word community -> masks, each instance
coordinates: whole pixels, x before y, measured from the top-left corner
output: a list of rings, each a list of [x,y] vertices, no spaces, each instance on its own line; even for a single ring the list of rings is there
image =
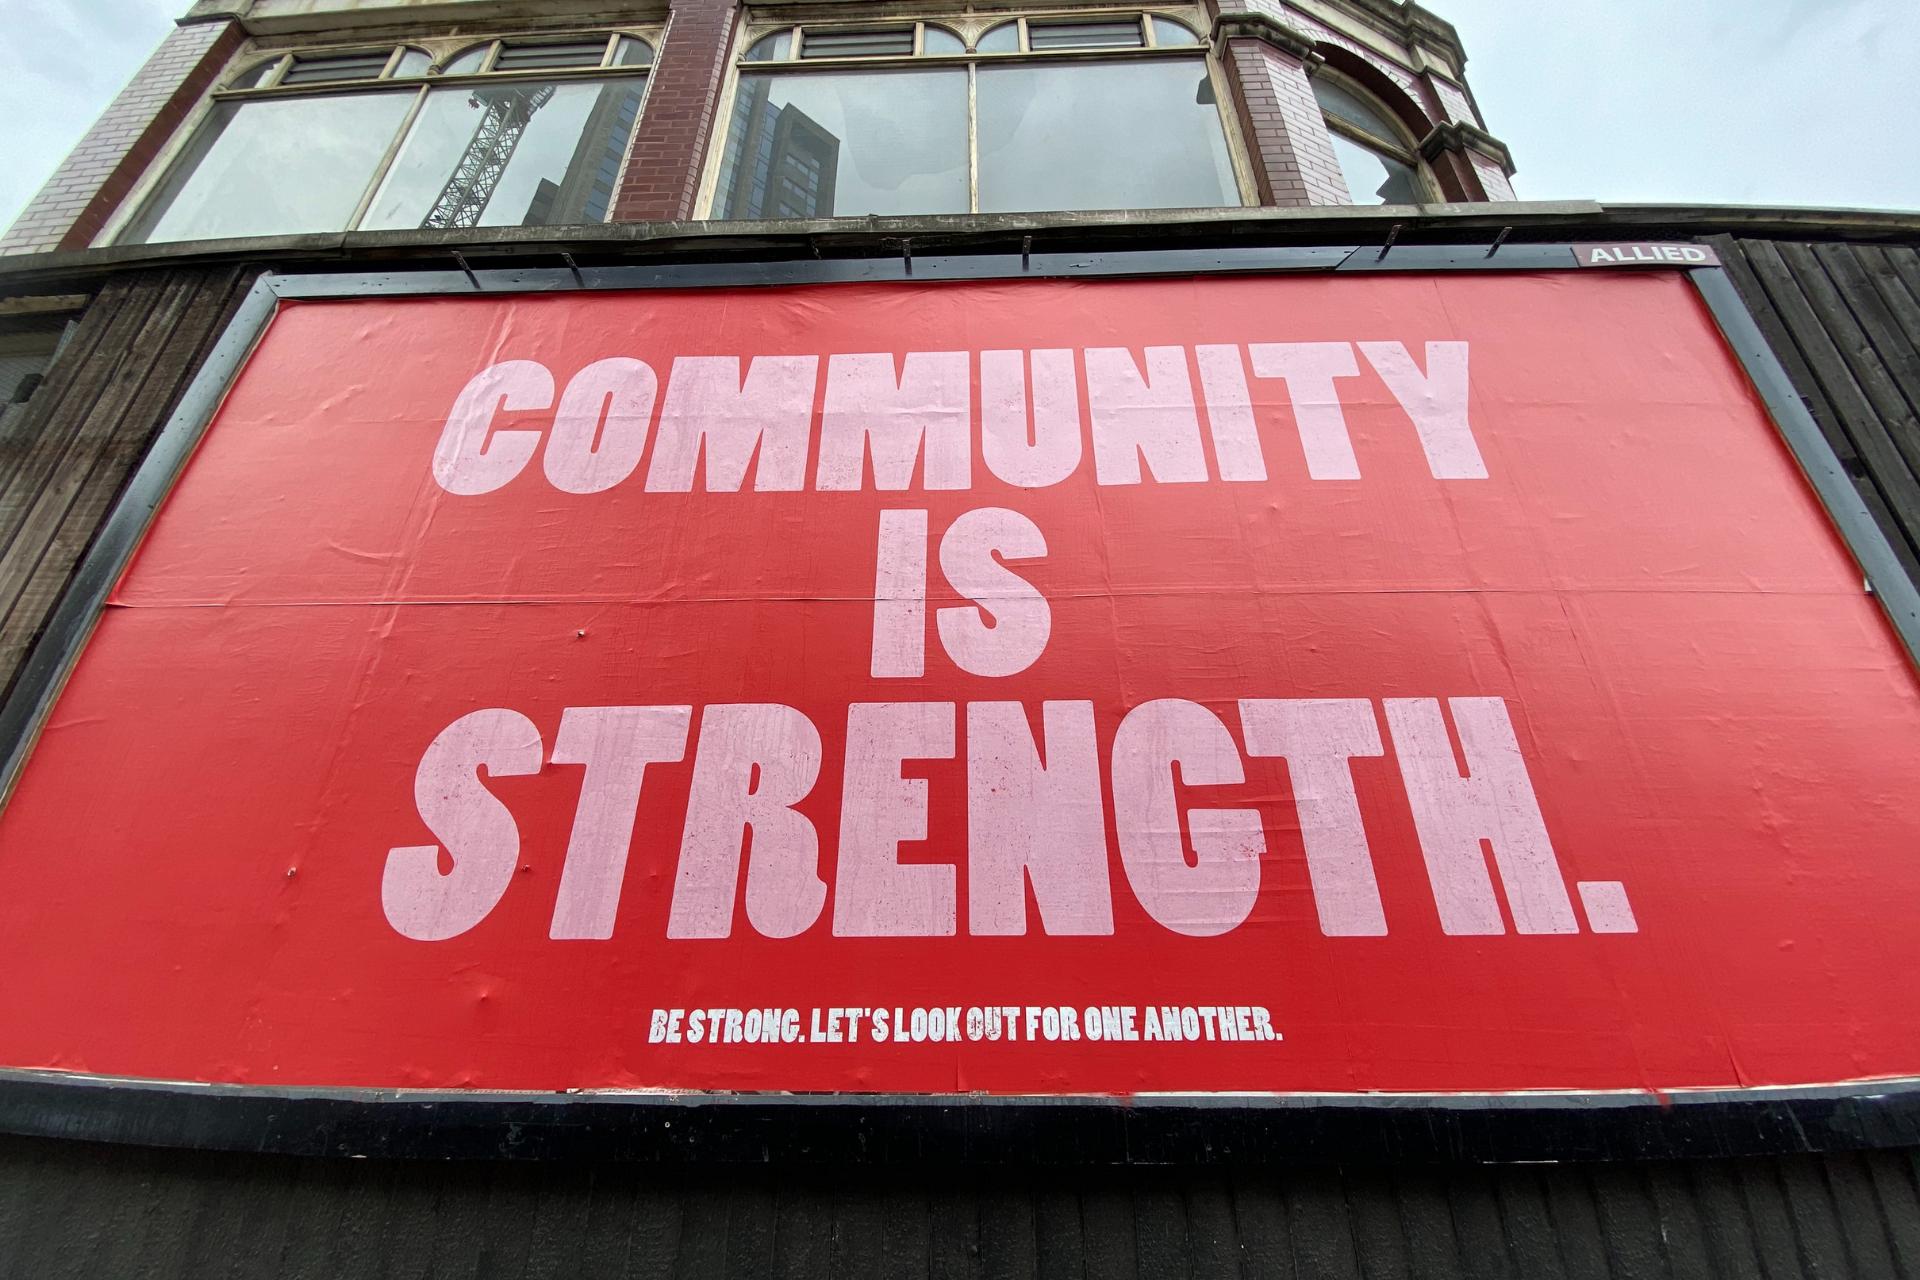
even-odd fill
[[[1435,480],[1483,480],[1488,473],[1469,424],[1469,343],[1426,342],[1424,367],[1401,342],[1301,342],[1100,348],[844,354],[677,357],[665,381],[644,360],[611,356],[573,373],[562,391],[548,366],[524,358],[491,364],[469,380],[448,414],[431,462],[435,481],[449,493],[472,496],[498,491],[528,472],[537,453],[546,482],[564,493],[593,494],[633,482],[654,493],[897,490],[963,491],[976,486],[976,453],[995,479],[1023,489],[1062,484],[1081,469],[1090,434],[1093,478],[1099,485],[1266,481],[1268,471],[1255,386],[1281,385],[1311,480],[1353,480],[1361,475],[1345,415],[1366,364],[1405,414]]]

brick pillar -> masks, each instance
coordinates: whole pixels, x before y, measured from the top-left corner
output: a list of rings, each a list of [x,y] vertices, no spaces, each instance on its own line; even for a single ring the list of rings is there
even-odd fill
[[[246,38],[237,23],[224,20],[177,25],[71,152],[0,240],[0,255],[16,255],[88,246]]]
[[[1261,204],[1279,206],[1338,205],[1350,200],[1333,148],[1331,136],[1309,82],[1309,70],[1317,59],[1310,39],[1266,14],[1242,10],[1221,11],[1213,27],[1213,42],[1222,52],[1228,79],[1239,102],[1240,120],[1253,157]]]
[[[728,69],[738,9],[736,0],[676,0],[649,86],[645,108],[626,161],[611,221],[664,221],[692,218],[716,111],[725,108],[717,101]]]

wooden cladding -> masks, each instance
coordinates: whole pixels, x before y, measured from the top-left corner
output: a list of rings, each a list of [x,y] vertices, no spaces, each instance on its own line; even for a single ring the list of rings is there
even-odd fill
[[[1712,240],[1746,303],[1817,423],[1910,573],[1920,580],[1920,251],[1910,247],[1838,243],[1801,243],[1719,237]]]
[[[11,416],[0,439],[0,686],[10,690],[16,673],[121,490],[256,275],[256,269],[231,267],[136,273],[117,277],[103,285],[24,412]]]

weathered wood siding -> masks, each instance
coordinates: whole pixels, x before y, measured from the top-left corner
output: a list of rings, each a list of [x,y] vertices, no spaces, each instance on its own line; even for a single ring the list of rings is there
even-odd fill
[[[631,1166],[350,1161],[145,1150],[28,1139],[0,1139],[0,1274],[50,1280],[68,1277],[756,1277],[1267,1277],[1330,1280],[1394,1277],[1627,1280],[1640,1277],[1908,1277],[1920,1255],[1920,1210],[1913,1158],[1905,1153],[1669,1164],[1544,1165],[1455,1170],[1314,1169],[1258,1173],[1157,1169],[946,1174],[938,1170],[778,1169],[664,1170]]]
[[[1820,428],[1852,476],[1910,573],[1920,578],[1920,250],[1911,247],[1720,238],[1714,240],[1738,289]]]
[[[0,440],[0,688],[8,688],[114,501],[258,271],[230,267],[133,273],[113,278],[102,286],[24,413],[12,415]]]

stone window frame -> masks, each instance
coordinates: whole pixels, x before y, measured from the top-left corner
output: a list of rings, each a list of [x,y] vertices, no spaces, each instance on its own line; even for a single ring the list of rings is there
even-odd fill
[[[430,84],[457,84],[517,79],[603,78],[619,74],[644,75],[652,70],[661,35],[659,27],[600,28],[529,35],[503,34],[318,46],[300,46],[271,50],[254,49],[251,56],[239,62],[240,70],[209,96],[211,100],[240,99],[260,96],[419,89]],[[605,40],[600,62],[591,65],[505,70],[494,69],[502,49],[576,44],[594,36]],[[392,51],[381,73],[373,77],[316,81],[297,85],[283,84],[284,77],[296,63],[374,53],[384,49]],[[444,68],[474,50],[485,50],[480,67],[473,72],[447,73]],[[426,54],[430,64],[418,74],[399,75],[400,62],[409,50]],[[622,40],[636,40],[648,53],[643,61],[623,64],[617,61]],[[264,66],[272,68],[260,83],[238,83]]]
[[[524,32],[467,33],[438,37],[411,36],[375,42],[301,43],[267,48],[255,43],[232,58],[229,70],[180,125],[94,240],[94,246],[118,245],[186,155],[210,112],[222,102],[375,93],[414,94],[347,225],[333,235],[357,231],[434,88],[530,81],[560,82],[644,78],[650,87],[665,29],[663,22],[641,25]],[[605,37],[606,45],[599,63],[589,66],[493,70],[503,46],[571,45],[589,37]],[[379,76],[283,85],[285,75],[297,61],[375,53],[383,49],[391,50]],[[479,71],[446,74],[442,69],[474,49],[486,49]],[[397,75],[402,59],[410,50],[427,54],[430,64],[418,74]],[[636,41],[647,51],[644,60],[623,65],[617,62],[623,41]],[[263,66],[270,68],[258,84],[241,84]],[[645,117],[646,101],[644,95],[634,127]]]
[[[1259,205],[1258,185],[1217,43],[1209,38],[1209,12],[1199,4],[1081,8],[1040,7],[970,12],[937,7],[856,18],[839,16],[811,19],[812,10],[795,17],[762,16],[744,9],[736,30],[736,42],[716,102],[716,125],[708,142],[694,218],[713,220],[739,78],[743,72],[787,74],[913,67],[964,67],[968,70],[969,210],[966,214],[928,216],[979,216],[979,159],[977,151],[977,67],[1005,62],[1039,63],[1187,57],[1202,61],[1215,99],[1238,204],[1222,207],[1241,208]],[[1029,22],[1111,21],[1131,17],[1142,23],[1143,44],[1031,50]],[[802,58],[806,27],[843,33],[892,31],[911,26],[915,30],[913,54]],[[1006,51],[980,51],[975,46],[988,32],[1017,23],[1018,48]],[[1153,19],[1175,22],[1194,36],[1191,44],[1159,46]],[[924,52],[925,32],[930,26],[958,37],[964,46],[960,52]],[[788,53],[779,59],[752,59],[749,54],[764,40],[788,32]]]
[[[1312,66],[1309,74],[1312,80],[1325,82],[1360,101],[1394,132],[1388,138],[1365,129],[1320,107],[1323,123],[1330,133],[1342,136],[1367,148],[1389,156],[1410,168],[1414,175],[1424,202],[1445,200],[1438,180],[1421,152],[1419,143],[1399,120],[1395,111],[1374,91],[1354,77],[1322,64]],[[1349,191],[1349,201],[1353,203],[1353,193]]]

